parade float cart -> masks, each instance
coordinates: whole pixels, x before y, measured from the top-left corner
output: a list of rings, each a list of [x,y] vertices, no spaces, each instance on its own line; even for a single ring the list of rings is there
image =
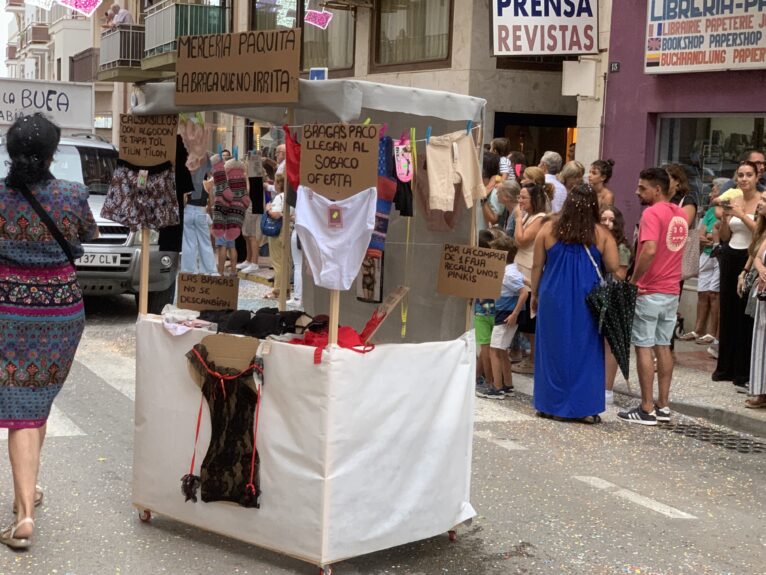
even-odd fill
[[[392,217],[387,244],[386,270],[394,284],[411,285],[408,336],[397,322],[385,322],[374,350],[363,355],[330,343],[317,365],[314,348],[269,341],[264,352],[264,383],[257,439],[262,497],[258,510],[227,503],[184,502],[180,479],[188,470],[200,402],[200,389],[190,381],[185,354],[210,333],[196,329],[175,338],[166,333],[159,318],[145,315],[138,320],[135,435],[132,501],[146,520],[154,513],[313,563],[327,574],[331,563],[445,533],[476,515],[469,501],[474,397],[475,347],[471,334],[466,334],[466,299],[434,294],[440,253],[445,242],[467,243],[471,235],[473,212],[465,212],[459,226],[447,233],[430,235],[416,213],[411,224]],[[173,83],[145,84],[134,97],[133,114],[148,115],[216,110],[281,125],[317,122],[361,122],[370,117],[376,124],[387,124],[390,135],[416,126],[420,134],[439,134],[483,123],[485,100],[451,93],[348,80],[300,81],[300,97],[291,105],[175,104]],[[321,288],[306,286],[306,308],[322,310],[329,299],[332,327],[340,323],[361,327],[371,314],[371,306],[358,304],[350,293],[333,294]],[[199,453],[204,453],[210,438],[209,418],[205,412],[199,432]],[[406,271],[405,260],[418,267],[417,275]]]

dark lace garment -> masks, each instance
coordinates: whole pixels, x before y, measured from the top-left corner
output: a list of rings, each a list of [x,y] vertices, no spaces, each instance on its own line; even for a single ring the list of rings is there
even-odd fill
[[[202,393],[208,404],[211,416],[211,441],[206,455],[202,463],[199,477],[193,475],[193,463],[189,474],[182,478],[182,490],[187,500],[197,501],[196,490],[201,486],[201,498],[203,502],[230,501],[245,507],[259,507],[258,454],[254,453],[255,437],[254,425],[258,396],[247,384],[254,371],[262,375],[262,362],[254,358],[249,368],[241,372],[230,368],[217,366],[208,360],[206,347],[198,343],[186,356],[204,378]]]

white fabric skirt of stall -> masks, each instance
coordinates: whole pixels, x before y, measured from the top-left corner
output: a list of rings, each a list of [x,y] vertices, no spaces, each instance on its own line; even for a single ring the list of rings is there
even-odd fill
[[[164,330],[160,320],[144,316],[137,324],[137,361],[133,501],[136,507],[319,565],[326,564],[438,535],[476,515],[469,501],[471,471],[475,357],[473,338],[468,335],[452,341],[417,344],[380,345],[367,355],[336,347],[323,351],[321,364],[314,365],[314,348],[274,342],[264,360],[265,377],[257,438],[260,461],[260,508],[245,508],[229,503],[184,502],[180,478],[189,472],[201,392],[189,375],[185,354],[209,332],[196,330],[174,337]],[[196,474],[210,441],[209,413],[205,403],[200,431]]]

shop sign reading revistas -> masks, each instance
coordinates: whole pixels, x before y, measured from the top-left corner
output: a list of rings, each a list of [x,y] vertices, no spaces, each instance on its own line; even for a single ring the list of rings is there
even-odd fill
[[[645,52],[645,74],[656,74],[766,68],[766,39],[763,34],[766,29],[766,0],[646,0],[648,5]]]
[[[598,49],[598,0],[492,0],[493,56],[500,56],[580,54],[596,53]]]
[[[176,82],[175,105],[236,105],[296,103],[298,99],[301,35],[301,29],[280,29],[213,35],[179,37],[177,43]]]

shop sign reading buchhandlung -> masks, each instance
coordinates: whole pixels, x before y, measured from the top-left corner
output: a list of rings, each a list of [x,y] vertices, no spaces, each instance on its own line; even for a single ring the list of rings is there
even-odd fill
[[[766,2],[762,0],[688,0],[684,2],[661,0],[647,0],[647,19],[644,68],[646,74],[658,74],[766,68],[766,39],[763,34],[766,29]]]
[[[264,30],[225,34],[196,36],[180,36],[177,41],[176,83],[175,100],[176,105],[243,105],[297,103],[300,68],[301,29],[281,29],[277,30]]]
[[[492,0],[493,56],[521,56],[536,55],[589,54],[598,52],[598,0]]]

